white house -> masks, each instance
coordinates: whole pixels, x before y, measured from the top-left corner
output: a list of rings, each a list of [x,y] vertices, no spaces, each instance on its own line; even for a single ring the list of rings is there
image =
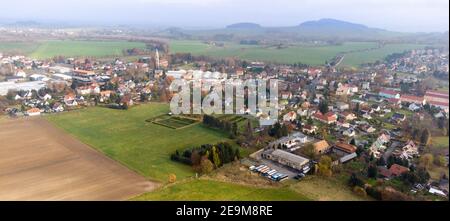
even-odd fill
[[[45,101],[52,99],[52,96],[49,94],[45,94],[47,95],[44,95],[42,99]]]
[[[344,137],[345,136],[352,137],[356,135],[355,130],[351,128],[348,129],[343,132]]]
[[[414,103],[411,103],[408,108],[410,110],[414,112],[420,110],[421,108],[421,107]]]

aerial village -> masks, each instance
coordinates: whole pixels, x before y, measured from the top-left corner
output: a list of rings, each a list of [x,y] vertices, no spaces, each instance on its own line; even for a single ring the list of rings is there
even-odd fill
[[[3,114],[13,118],[26,118],[75,110],[95,106],[126,110],[134,105],[149,102],[169,102],[173,94],[167,90],[173,79],[190,79],[197,78],[221,81],[228,79],[279,79],[279,107],[280,117],[273,126],[260,126],[256,122],[267,117],[262,114],[248,117],[245,112],[240,117],[246,122],[242,133],[231,132],[232,136],[240,146],[255,151],[243,162],[252,171],[275,182],[291,179],[300,180],[312,173],[331,176],[339,169],[350,174],[349,185],[357,191],[363,191],[374,198],[380,198],[380,193],[370,186],[383,181],[397,192],[414,193],[419,197],[448,197],[448,177],[444,174],[433,172],[432,168],[448,168],[448,148],[444,155],[433,150],[432,137],[448,136],[449,94],[426,79],[433,77],[438,79],[443,75],[449,77],[448,52],[437,49],[416,50],[391,56],[383,62],[367,65],[359,70],[341,71],[332,65],[310,66],[301,64],[289,65],[228,59],[216,60],[178,54],[161,53],[156,49],[152,55],[127,62],[119,58],[111,60],[63,58],[56,58],[48,60],[37,60],[22,56],[0,54],[0,65],[3,72],[8,73],[0,82],[0,104]],[[226,130],[232,129],[210,124],[211,118],[222,122],[228,119],[215,116],[203,119],[204,123]],[[389,180],[401,180],[402,184],[394,183]]]

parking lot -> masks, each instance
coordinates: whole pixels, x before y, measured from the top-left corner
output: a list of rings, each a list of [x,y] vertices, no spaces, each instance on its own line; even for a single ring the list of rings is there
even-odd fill
[[[263,164],[271,168],[272,169],[276,170],[281,173],[286,175],[291,179],[293,178],[300,173],[300,172],[282,165],[270,160],[265,159],[261,159],[259,164]]]

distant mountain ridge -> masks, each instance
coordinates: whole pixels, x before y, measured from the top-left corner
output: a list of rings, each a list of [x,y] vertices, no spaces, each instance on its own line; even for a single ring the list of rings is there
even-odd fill
[[[309,21],[302,23],[298,26],[299,28],[308,29],[312,28],[319,29],[319,28],[326,29],[330,29],[330,28],[334,29],[338,29],[359,30],[363,30],[370,29],[370,28],[364,25],[334,19],[326,18],[327,19],[322,19],[315,21]]]
[[[245,22],[241,23],[238,23],[232,24],[226,27],[228,29],[251,29],[262,28],[262,26],[258,24],[254,23]]]

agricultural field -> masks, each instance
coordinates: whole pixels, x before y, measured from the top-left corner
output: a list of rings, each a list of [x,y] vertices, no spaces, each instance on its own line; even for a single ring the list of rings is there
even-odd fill
[[[346,54],[344,59],[340,65],[343,66],[350,66],[354,67],[363,64],[368,63],[372,63],[383,59],[389,55],[395,53],[399,53],[415,49],[421,49],[425,47],[425,45],[411,44],[388,44],[381,48],[368,51],[361,52],[357,52]]]
[[[222,58],[231,57],[235,57],[248,60],[270,61],[290,64],[299,62],[312,65],[323,65],[326,61],[330,60],[340,53],[349,52],[341,65],[348,66],[357,66],[364,63],[373,62],[393,53],[423,47],[422,45],[406,44],[397,44],[387,45],[380,49],[369,50],[362,52],[354,52],[378,47],[376,42],[348,42],[341,45],[323,46],[298,45],[294,44],[284,48],[278,49],[275,47],[248,45],[242,45],[235,43],[226,42],[223,47],[215,46],[198,41],[185,41],[173,40],[169,42],[171,53],[179,53],[177,52],[191,53],[195,55],[203,55]]]
[[[40,43],[38,42],[0,42],[0,53],[10,53],[25,54],[29,54],[36,50],[39,46]]]
[[[121,56],[124,49],[128,49],[135,48],[144,48],[146,47],[145,43],[136,42],[118,41],[76,41],[68,40],[66,41],[49,41],[41,42],[37,48],[29,55],[34,58],[41,59],[51,58],[55,56],[61,55],[67,57],[75,57],[79,56],[88,57],[98,57]]]
[[[242,185],[211,180],[198,179],[196,180],[189,180],[171,185],[168,185],[151,193],[147,193],[138,197],[132,199],[132,200],[139,201],[145,200],[150,201],[165,201],[169,200],[182,201],[186,200],[191,201],[201,201],[205,200],[220,201],[302,201],[310,199],[286,187],[276,188],[266,188]]]
[[[160,103],[153,103],[133,107],[126,111],[122,110],[116,110],[98,107],[48,116],[47,119],[59,127],[65,130],[83,142],[104,153],[109,157],[120,162],[130,168],[147,177],[166,182],[169,174],[175,174],[179,180],[194,175],[191,167],[171,161],[170,156],[174,151],[204,144],[211,144],[225,141],[229,141],[227,135],[217,130],[206,128],[201,124],[197,124],[187,127],[181,128],[176,130],[146,121],[169,112],[169,105]]]
[[[93,41],[71,40],[53,40],[54,41],[18,42],[0,42],[0,52],[7,53],[14,53],[23,54],[38,59],[46,59],[61,55],[67,57],[76,57],[80,56],[85,57],[95,57],[99,58],[103,57],[122,56],[125,49],[138,48],[145,49],[146,47],[145,43],[138,42],[116,41]]]
[[[159,184],[148,180],[144,177],[130,170],[124,166],[114,161],[62,131],[44,119],[38,117],[29,119],[3,119],[0,123],[0,138],[6,145],[0,145],[0,200],[109,200],[125,200],[158,188]]]

